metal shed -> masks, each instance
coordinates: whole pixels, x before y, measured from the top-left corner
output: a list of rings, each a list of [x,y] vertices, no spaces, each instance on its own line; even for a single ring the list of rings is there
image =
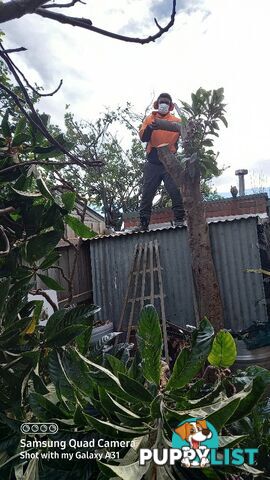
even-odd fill
[[[102,307],[99,319],[106,320],[111,320],[117,329],[127,285],[128,276],[135,246],[138,242],[148,242],[156,239],[159,244],[164,290],[166,295],[165,300],[165,308],[167,320],[179,325],[195,325],[192,290],[192,275],[190,253],[187,238],[186,227],[181,228],[167,228],[152,230],[142,233],[134,233],[124,232],[116,235],[100,237],[90,241],[90,249],[94,303]],[[237,219],[217,221],[210,224],[210,236],[214,261],[221,290],[225,313],[225,327],[237,330],[248,327],[253,321],[268,322],[263,279],[262,274],[252,274],[244,271],[249,268],[256,269],[261,268],[260,250],[258,246],[257,217],[250,217]]]

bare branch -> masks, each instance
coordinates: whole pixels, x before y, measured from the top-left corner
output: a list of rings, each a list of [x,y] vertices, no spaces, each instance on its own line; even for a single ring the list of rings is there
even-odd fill
[[[70,279],[66,276],[64,271],[62,267],[58,266],[54,266],[50,267],[50,268],[58,270],[61,272],[62,276],[67,283],[71,282],[70,281]]]
[[[47,2],[43,0],[12,0],[5,3],[0,2],[0,23],[4,23],[4,22],[18,18],[20,18],[26,14],[30,13],[34,13],[36,9]]]
[[[162,30],[162,28],[159,24],[156,18],[154,18],[154,21],[159,30]]]
[[[25,82],[28,87],[36,94],[40,97],[43,97],[52,96],[59,91],[63,83],[63,80],[61,79],[58,86],[57,87],[53,92],[47,93],[41,93],[32,86],[27,79],[23,73],[15,63],[9,57],[9,60],[12,64],[14,68],[21,76]],[[2,49],[4,54],[6,54],[10,52],[9,50],[5,50],[1,42]],[[20,48],[24,50],[27,50],[23,47]],[[21,49],[15,49],[13,51],[19,50]],[[3,52],[0,52],[0,56],[2,56],[1,53]]]
[[[145,44],[153,42],[159,38],[173,26],[175,20],[176,12],[176,0],[173,0],[172,11],[170,20],[165,27],[161,27],[158,25],[159,30],[156,34],[149,36],[145,38],[131,37],[122,35],[99,28],[92,25],[92,21],[89,19],[80,18],[76,17],[72,17],[41,8],[37,8],[35,12],[33,12],[43,17],[52,19],[64,24],[68,24],[72,26],[77,26],[111,38],[127,42],[134,43]]]
[[[153,42],[159,38],[173,26],[176,14],[176,0],[172,0],[172,5],[171,18],[165,27],[161,27],[158,23],[156,19],[154,19],[155,23],[158,28],[158,32],[145,38],[133,37],[125,36],[93,26],[91,19],[72,17],[51,11],[51,8],[67,8],[71,7],[80,0],[72,0],[68,3],[64,4],[52,4],[46,5],[49,1],[39,0],[12,0],[5,3],[0,3],[0,24],[16,18],[20,18],[26,14],[31,13],[35,13],[43,17],[52,19],[61,23],[80,27],[108,37],[122,41],[134,43],[145,44]]]
[[[5,168],[0,170],[0,176],[4,173],[5,173],[14,169],[30,165],[41,165],[39,166],[53,165],[57,167],[65,167],[71,164],[68,162],[64,162],[46,161],[42,161],[34,160],[36,161],[31,161],[21,162]],[[0,211],[0,216],[1,214],[1,209]]]
[[[29,293],[33,295],[40,295],[44,297],[52,307],[54,311],[56,311],[58,310],[57,306],[46,292],[41,289],[36,289],[38,290],[30,290],[30,292]]]
[[[19,48],[9,49],[4,50],[4,53],[8,53],[7,54],[11,53],[15,53],[23,51],[27,51],[28,50],[24,47],[17,47]]]
[[[0,227],[0,233],[2,238],[4,242],[5,250],[0,251],[0,256],[5,256],[9,254],[10,250],[10,245],[9,240],[6,234],[3,226],[1,224]]]
[[[73,243],[67,238],[63,236],[62,238],[64,242],[71,246],[75,251],[77,250],[77,246]]]
[[[87,4],[81,0],[72,0],[71,2],[63,4],[59,3],[46,4],[47,5],[42,6],[42,8],[50,9],[51,8],[66,8],[74,6],[77,3]]]

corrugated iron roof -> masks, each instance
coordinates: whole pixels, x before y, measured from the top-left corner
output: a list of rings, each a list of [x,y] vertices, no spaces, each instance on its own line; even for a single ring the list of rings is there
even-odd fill
[[[90,239],[91,242],[99,240],[102,240],[106,238],[110,238],[121,237],[129,235],[137,235],[146,234],[153,231],[175,230],[176,228],[169,223],[161,223],[159,224],[152,224],[149,226],[149,230],[145,232],[141,231],[137,232],[133,231],[132,228],[122,231],[118,231],[107,234],[97,236]],[[207,218],[207,224],[222,222],[229,222],[238,220],[243,219],[256,218],[261,219],[265,219],[269,216],[265,213],[261,213],[257,214],[248,214],[225,216]],[[183,227],[177,227],[178,230],[180,228],[186,228],[186,221]]]

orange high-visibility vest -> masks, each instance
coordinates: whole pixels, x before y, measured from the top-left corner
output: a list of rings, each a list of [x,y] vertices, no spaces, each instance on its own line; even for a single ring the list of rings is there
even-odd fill
[[[156,147],[162,144],[168,144],[169,149],[172,153],[176,153],[176,145],[179,139],[180,135],[178,132],[172,132],[161,130],[153,130],[150,141],[147,143],[146,152],[149,153],[153,147]],[[144,131],[148,125],[155,121],[155,119],[159,119],[176,122],[181,122],[181,119],[169,113],[165,115],[161,115],[155,111],[150,115],[146,117],[139,131],[140,138],[142,138]]]

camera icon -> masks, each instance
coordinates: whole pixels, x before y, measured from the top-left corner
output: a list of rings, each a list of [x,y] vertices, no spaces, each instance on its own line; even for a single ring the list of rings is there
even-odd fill
[[[54,434],[58,432],[58,425],[55,423],[44,422],[44,423],[22,423],[20,429],[23,434],[29,434],[27,435],[34,434]]]

